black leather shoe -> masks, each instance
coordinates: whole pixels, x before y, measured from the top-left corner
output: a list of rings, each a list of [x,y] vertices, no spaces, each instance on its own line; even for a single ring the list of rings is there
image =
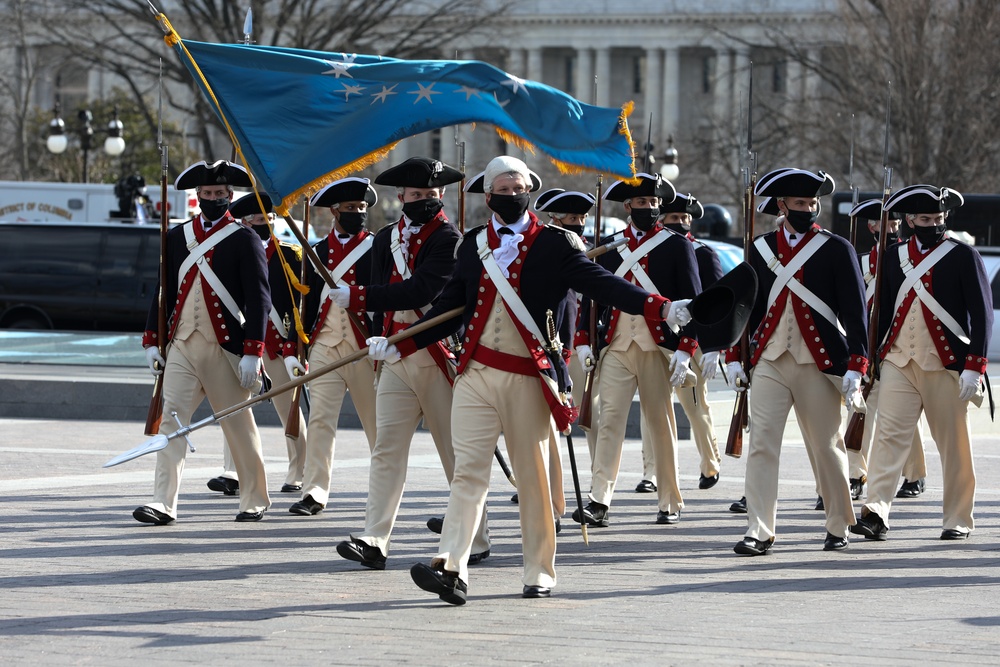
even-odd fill
[[[885,541],[888,529],[881,517],[873,512],[869,512],[858,518],[856,523],[850,527],[850,531],[855,534],[862,535],[867,539],[879,541]]]
[[[814,509],[817,511],[825,511],[825,505],[822,497],[818,495]]]
[[[922,478],[912,482],[904,478],[904,481],[901,486],[896,495],[897,498],[915,498],[922,494],[925,489],[925,480]]]
[[[592,501],[583,509],[584,518],[588,525],[598,527],[606,527],[609,525],[608,514],[608,506]],[[578,523],[582,523],[579,509],[576,509],[571,517]]]
[[[239,484],[238,480],[222,477],[221,476],[209,480],[207,483],[208,488],[213,491],[220,492],[228,496],[234,496],[238,494],[239,490]]]
[[[823,549],[825,551],[839,551],[847,549],[849,544],[847,537],[838,537],[828,532],[825,539]]]
[[[850,486],[851,496],[853,500],[858,500],[862,498],[864,487],[867,479],[865,475],[859,478],[850,478]]]
[[[549,587],[539,586],[526,586],[523,587],[522,598],[548,598],[551,594],[551,590]]]
[[[699,485],[699,489],[705,490],[711,488],[717,484],[720,476],[718,472],[714,475],[708,477],[704,475],[700,475]]]
[[[296,515],[305,516],[310,516],[321,512],[325,506],[315,501],[311,495],[307,495],[304,499],[295,503],[289,507],[289,512]]]
[[[437,534],[441,534],[443,529],[443,517],[433,517],[428,519],[426,523],[428,529],[432,532]]]
[[[352,537],[350,541],[343,541],[338,544],[336,549],[339,555],[343,558],[361,563],[363,566],[377,570],[385,570],[387,557],[382,554],[381,550],[377,547],[369,545]]]
[[[755,556],[767,554],[773,546],[774,541],[773,537],[768,540],[763,541],[750,537],[744,537],[734,548],[735,553],[742,555]]]
[[[518,504],[519,500],[518,493],[515,492],[511,497],[510,501],[514,504]]]
[[[964,540],[969,538],[970,532],[958,529],[946,529],[942,531],[940,538],[942,540]]]
[[[653,493],[657,491],[657,486],[649,480],[641,480],[637,485],[634,492],[641,493]]]
[[[301,485],[294,485],[285,483],[280,490],[281,493],[291,493],[301,491],[302,487]]]
[[[141,506],[133,511],[132,516],[139,522],[157,525],[166,525],[173,522],[174,518],[162,512],[147,506]]]
[[[238,513],[235,519],[236,522],[256,522],[261,521],[264,515],[264,511],[259,511],[257,512],[242,512]]]
[[[656,519],[656,524],[662,524],[673,525],[679,523],[680,519],[680,512],[670,512],[658,511]]]
[[[436,594],[441,600],[454,605],[465,605],[467,596],[467,584],[458,577],[457,573],[450,572],[421,563],[412,566],[410,571],[412,580],[423,590]]]
[[[469,558],[468,565],[474,565],[478,564],[490,556],[490,551],[488,548],[486,551],[479,553],[475,554],[471,554]]]
[[[730,506],[729,511],[735,513],[747,513],[747,505],[746,498],[744,495],[740,500],[733,502]]]

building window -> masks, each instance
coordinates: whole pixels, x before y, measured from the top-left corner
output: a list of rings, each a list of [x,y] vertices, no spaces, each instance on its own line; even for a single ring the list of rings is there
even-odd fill
[[[431,154],[435,160],[441,160],[441,129],[436,129],[431,131]]]
[[[633,94],[643,94],[643,74],[645,62],[644,56],[635,56],[633,59]]]
[[[777,93],[785,93],[787,90],[787,61],[778,61],[773,64],[772,75],[772,92]]]
[[[572,96],[576,96],[575,83],[576,55],[569,55],[564,58],[564,85],[563,90]]]
[[[702,57],[701,86],[703,95],[712,93],[712,88],[715,66],[716,56],[713,54],[707,54]]]

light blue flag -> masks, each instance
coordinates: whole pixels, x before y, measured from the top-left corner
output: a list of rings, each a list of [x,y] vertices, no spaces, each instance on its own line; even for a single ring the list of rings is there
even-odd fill
[[[333,53],[251,45],[236,45],[170,40],[210,101],[217,100],[217,114],[231,130],[260,190],[270,193],[286,210],[303,195],[382,159],[399,140],[427,131],[458,124],[481,122],[491,124],[503,138],[529,150],[542,150],[564,173],[589,170],[625,178],[634,176],[633,151],[626,119],[632,108],[631,101],[622,109],[591,106],[544,84],[523,80],[480,61],[411,61],[364,55]]]

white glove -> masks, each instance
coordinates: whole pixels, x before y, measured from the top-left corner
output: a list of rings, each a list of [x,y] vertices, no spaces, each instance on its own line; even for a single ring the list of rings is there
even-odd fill
[[[669,364],[669,368],[672,372],[670,379],[671,384],[675,387],[681,386],[685,380],[689,367],[691,358],[691,354],[685,351],[678,350],[673,353]]]
[[[258,380],[262,364],[262,358],[252,355],[244,355],[239,362],[239,375],[241,387],[245,389],[253,389]]]
[[[726,381],[733,389],[739,392],[745,391],[748,381],[747,377],[740,362],[729,362],[726,366]],[[742,384],[736,383],[738,379]]]
[[[155,376],[161,375],[165,366],[165,361],[159,351],[157,346],[153,345],[145,348],[146,361],[151,373]]]
[[[589,345],[578,345],[575,349],[577,357],[585,373],[595,362],[595,358],[593,354],[592,349]]]
[[[689,299],[683,299],[670,302],[669,309],[665,319],[668,326],[676,332],[679,328],[687,325],[691,320],[691,316],[687,307],[691,300]]]
[[[841,390],[849,410],[854,410],[860,402],[858,394],[861,385],[862,377],[861,372],[850,370],[844,374]]]
[[[977,371],[971,370],[963,370],[959,378],[959,399],[962,401],[967,401],[973,398],[977,392],[981,380],[981,376]]]
[[[331,301],[337,306],[344,309],[348,308],[350,301],[350,292],[349,288],[341,286],[342,287],[330,291]]]
[[[368,347],[368,355],[374,361],[385,361],[388,363],[393,363],[400,360],[401,356],[396,346],[389,343],[387,337],[372,337],[365,340]]]
[[[710,381],[716,377],[718,370],[718,362],[720,355],[719,351],[710,352],[704,353],[701,360],[702,375],[706,381]]]
[[[294,356],[287,356],[282,359],[289,378],[294,378],[306,374],[307,370],[299,360]]]

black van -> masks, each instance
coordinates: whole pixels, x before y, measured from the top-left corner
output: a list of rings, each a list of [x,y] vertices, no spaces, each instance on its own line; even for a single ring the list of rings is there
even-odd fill
[[[0,222],[0,328],[123,331],[140,332],[145,328],[146,315],[157,284],[159,256],[159,225],[116,223]]]

